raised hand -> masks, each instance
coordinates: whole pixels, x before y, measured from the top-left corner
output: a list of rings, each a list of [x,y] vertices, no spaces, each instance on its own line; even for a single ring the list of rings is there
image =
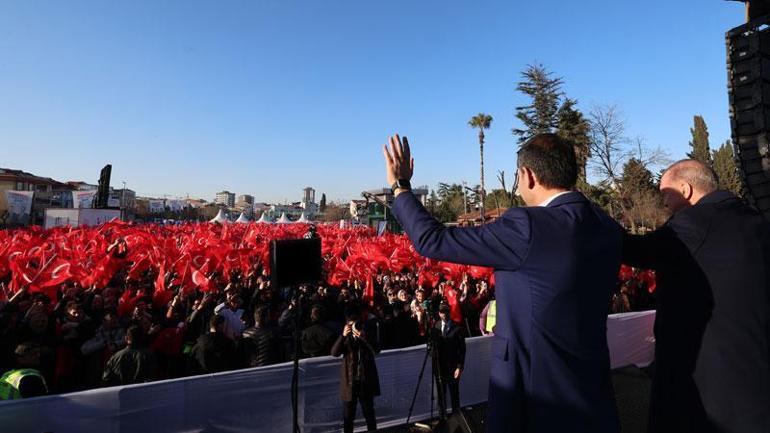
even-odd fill
[[[388,185],[391,185],[398,180],[410,180],[413,174],[414,162],[410,150],[407,137],[400,138],[397,134],[388,138],[390,144],[383,146],[383,153],[386,165],[386,173]]]

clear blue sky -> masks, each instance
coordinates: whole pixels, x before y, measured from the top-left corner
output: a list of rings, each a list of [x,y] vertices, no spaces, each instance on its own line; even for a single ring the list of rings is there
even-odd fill
[[[475,132],[466,125],[470,116],[481,111],[495,117],[486,145],[487,187],[497,187],[495,172],[505,170],[511,177],[515,166],[514,107],[526,101],[513,90],[525,65],[538,61],[565,79],[565,90],[585,111],[595,104],[617,104],[625,115],[629,136],[644,136],[649,145],[664,147],[675,159],[685,156],[693,114],[703,114],[710,129],[712,147],[729,138],[724,32],[744,21],[742,4],[715,0],[639,1],[411,1],[148,1],[0,1],[0,166],[22,169],[61,180],[96,181],[102,164],[113,163],[113,187],[124,181],[140,194],[185,195],[210,199],[221,189],[254,194],[258,201],[299,201],[302,188],[309,185],[332,200],[356,198],[362,190],[385,185],[380,147],[389,133],[409,135],[416,161],[415,183],[434,186],[441,181],[478,183],[478,149]]]

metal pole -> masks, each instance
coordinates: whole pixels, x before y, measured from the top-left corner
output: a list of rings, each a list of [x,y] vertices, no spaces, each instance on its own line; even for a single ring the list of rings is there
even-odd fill
[[[463,186],[464,204],[465,213],[468,214],[468,206],[467,193],[466,188],[467,190],[466,182],[464,181],[462,182]]]
[[[125,221],[126,217],[125,212],[125,202],[126,182],[124,181],[121,183],[123,184],[123,188],[121,200],[121,220]]]

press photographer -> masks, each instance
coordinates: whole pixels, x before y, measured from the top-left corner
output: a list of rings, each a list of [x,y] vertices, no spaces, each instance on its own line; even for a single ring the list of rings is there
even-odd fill
[[[331,354],[336,357],[343,356],[341,369],[340,393],[343,404],[344,433],[352,433],[356,410],[356,406],[359,401],[366,421],[368,431],[375,431],[377,427],[373,399],[380,394],[380,387],[377,369],[374,357],[380,350],[376,338],[369,339],[368,335],[377,335],[366,331],[366,323],[362,320],[360,310],[356,307],[350,307],[346,313],[346,323],[342,333],[333,345]]]

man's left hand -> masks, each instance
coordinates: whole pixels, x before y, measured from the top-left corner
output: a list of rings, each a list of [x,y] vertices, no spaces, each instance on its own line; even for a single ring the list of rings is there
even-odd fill
[[[454,378],[459,380],[460,377],[462,373],[462,369],[458,367],[455,371],[454,374]]]
[[[400,138],[397,134],[389,138],[389,145],[383,146],[383,153],[386,165],[386,173],[388,185],[392,185],[398,180],[410,180],[413,174],[414,162],[410,152],[408,141],[406,137]]]

